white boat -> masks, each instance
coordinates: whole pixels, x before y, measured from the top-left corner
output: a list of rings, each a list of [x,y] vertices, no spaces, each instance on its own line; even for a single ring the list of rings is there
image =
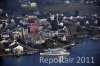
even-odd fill
[[[62,48],[58,48],[54,49],[50,49],[46,50],[45,51],[44,53],[40,53],[40,55],[45,55],[50,56],[54,55],[52,56],[58,55],[56,56],[63,55],[70,55],[70,53],[64,49]]]
[[[74,46],[75,44],[76,43],[72,43],[71,46]]]

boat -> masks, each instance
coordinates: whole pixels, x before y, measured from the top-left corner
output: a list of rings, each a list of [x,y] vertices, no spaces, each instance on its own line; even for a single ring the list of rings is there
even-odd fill
[[[69,45],[73,46],[76,45],[74,44],[76,43],[73,43]]]
[[[64,49],[62,48],[57,48],[53,49],[50,49],[46,50],[42,53],[39,54],[42,55],[53,56],[66,55],[70,55],[70,53]]]
[[[99,36],[95,36],[91,39],[96,40],[100,39],[100,37]]]

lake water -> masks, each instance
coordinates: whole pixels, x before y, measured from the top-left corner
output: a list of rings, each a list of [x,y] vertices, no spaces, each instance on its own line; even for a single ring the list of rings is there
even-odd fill
[[[74,58],[73,62],[72,63],[68,62],[70,63],[50,63],[52,64],[40,62],[40,55],[38,54],[33,55],[29,56],[15,57],[6,57],[0,58],[0,66],[99,66],[100,58],[100,41],[98,40],[87,40],[83,42],[82,43],[77,45],[70,49],[70,51],[71,55],[67,58]],[[87,57],[88,57],[90,62],[92,62],[92,60],[93,60],[93,63],[86,63],[87,61]],[[78,59],[80,63],[77,63]],[[84,57],[85,59],[86,62],[84,62]],[[82,60],[81,62],[79,59],[79,58]],[[90,58],[94,58],[92,59]]]

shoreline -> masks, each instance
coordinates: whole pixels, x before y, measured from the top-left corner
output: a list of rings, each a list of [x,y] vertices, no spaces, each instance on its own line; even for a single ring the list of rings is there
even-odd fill
[[[15,53],[8,53],[0,54],[0,57],[4,57],[11,56],[19,56],[28,55],[32,55],[38,52],[38,50],[32,50],[34,51],[30,51],[19,53],[21,54]]]
[[[25,51],[21,53],[10,53],[0,52],[3,54],[0,54],[0,57],[4,57],[13,56],[17,56],[30,55],[34,55],[34,54],[39,52],[39,49],[34,49],[36,50],[29,51]],[[78,44],[79,44],[84,41],[85,41],[85,39],[89,39],[94,40],[100,39],[100,36],[98,37],[93,36],[93,37],[84,38],[84,39],[82,37],[81,40],[78,41],[77,39],[77,41],[75,40],[76,42],[66,45],[62,46],[58,46],[60,47],[63,48],[67,48],[65,49],[70,48],[77,45]],[[95,38],[96,38],[97,39],[95,39]],[[56,46],[55,45],[55,47],[56,47]],[[73,40],[72,40],[72,41],[73,41]]]

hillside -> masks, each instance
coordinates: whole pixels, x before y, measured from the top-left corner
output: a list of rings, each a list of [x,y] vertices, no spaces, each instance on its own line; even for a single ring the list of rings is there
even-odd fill
[[[44,11],[58,12],[63,12],[64,13],[68,12],[73,14],[75,11],[76,10],[78,10],[80,14],[94,13],[100,12],[100,9],[99,11],[100,7],[95,5],[90,5],[86,6],[85,4],[75,3],[71,3],[69,4],[58,4],[50,6],[46,6],[42,8]]]

